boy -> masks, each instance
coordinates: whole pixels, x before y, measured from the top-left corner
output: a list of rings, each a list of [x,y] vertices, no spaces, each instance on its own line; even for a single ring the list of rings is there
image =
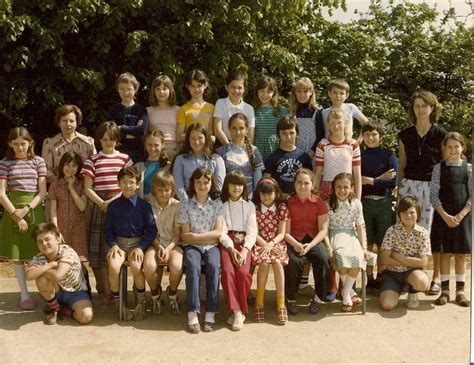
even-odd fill
[[[50,325],[56,324],[59,311],[62,315],[71,316],[81,324],[89,324],[93,317],[92,303],[88,291],[88,285],[82,269],[81,262],[76,252],[69,246],[60,242],[62,238],[57,227],[52,223],[40,223],[33,229],[32,234],[40,253],[33,257],[26,273],[27,280],[35,280],[38,289],[43,299],[47,302],[46,315],[44,323]]]
[[[144,257],[144,252],[150,245],[157,235],[157,231],[153,214],[150,204],[137,196],[136,192],[140,182],[140,175],[135,166],[121,168],[117,178],[122,195],[108,205],[105,228],[105,239],[110,248],[107,255],[109,283],[115,305],[118,307],[119,301],[119,274],[122,264],[127,260],[134,279],[134,290],[136,297],[136,305],[133,315],[133,320],[143,320],[145,315],[145,280],[142,268]],[[129,311],[125,309],[124,318],[128,321],[132,317]]]
[[[386,231],[393,223],[391,200],[391,191],[396,185],[397,158],[390,152],[380,146],[380,142],[384,134],[383,126],[379,123],[370,121],[362,127],[362,134],[365,147],[361,153],[362,195],[363,213],[366,226],[368,249],[373,252],[374,243],[379,249]],[[370,290],[380,290],[382,267],[378,264],[377,269],[376,279],[373,275],[374,264],[369,261],[367,267],[367,273],[368,279],[367,288]]]
[[[173,198],[175,191],[175,185],[173,177],[168,171],[160,171],[153,177],[152,184],[152,194],[150,202],[155,218],[158,234],[156,238],[146,252],[144,260],[144,272],[145,278],[150,288],[153,302],[153,314],[159,314],[161,310],[161,295],[162,291],[161,286],[164,264],[167,264],[169,269],[169,285],[166,290],[167,295],[170,303],[170,308],[173,314],[178,315],[181,313],[179,300],[177,293],[178,287],[182,277],[183,267],[183,253],[182,248],[178,245],[180,232],[178,225],[176,224],[180,203],[179,201]]]
[[[298,137],[298,128],[295,116],[287,116],[280,119],[277,125],[277,132],[279,139],[279,148],[274,151],[267,159],[265,163],[264,177],[273,177],[278,183],[283,193],[290,194],[293,192],[294,178],[297,171],[302,168],[312,169],[311,159],[307,153],[297,148],[295,144]]]
[[[130,155],[135,164],[140,161],[143,148],[142,144],[142,140],[148,129],[148,120],[147,111],[145,107],[135,102],[134,97],[139,88],[139,83],[135,76],[127,72],[120,75],[116,81],[116,88],[122,102],[112,105],[108,110],[108,120],[112,120],[119,126],[121,133],[120,143],[121,141],[120,152]]]
[[[428,256],[431,255],[430,242],[430,236],[427,230],[418,224],[421,214],[421,207],[419,202],[411,196],[407,196],[400,201],[397,207],[397,214],[400,219],[400,223],[397,223],[389,227],[383,240],[379,255],[379,263],[385,267],[379,298],[379,303],[382,309],[388,311],[392,310],[398,304],[400,294],[404,285],[409,284],[409,289],[407,308],[415,308],[419,306],[418,291],[424,291],[428,290],[430,283],[428,276],[422,269],[428,264]]]
[[[357,119],[361,125],[367,124],[368,120],[360,110],[354,104],[345,102],[349,96],[349,85],[344,79],[335,79],[328,85],[328,95],[331,101],[331,107],[327,108],[322,111],[322,115],[325,134],[325,138],[329,138],[329,131],[327,125],[329,111],[333,108],[341,109],[347,114],[349,118],[348,133],[347,137],[352,140],[353,136],[353,118]],[[360,143],[362,139],[359,137],[356,142]]]

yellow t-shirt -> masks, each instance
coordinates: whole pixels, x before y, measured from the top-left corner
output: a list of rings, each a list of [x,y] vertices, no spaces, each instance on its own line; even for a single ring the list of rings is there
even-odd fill
[[[214,105],[210,103],[206,102],[201,106],[190,102],[187,102],[179,108],[177,118],[177,124],[185,125],[186,130],[187,127],[194,123],[200,123],[204,125],[208,131],[212,132],[211,126],[211,122],[214,110]]]

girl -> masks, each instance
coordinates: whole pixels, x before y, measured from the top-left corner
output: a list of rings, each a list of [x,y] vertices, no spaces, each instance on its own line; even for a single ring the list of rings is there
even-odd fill
[[[256,240],[257,228],[255,206],[247,200],[247,186],[246,179],[243,174],[237,171],[232,171],[226,176],[221,197],[223,203],[224,219],[227,232],[223,232],[220,241],[220,254],[222,271],[221,278],[223,288],[229,308],[232,313],[227,322],[232,325],[232,330],[237,331],[243,328],[245,315],[248,311],[247,299],[253,278],[249,272],[251,263],[251,252]]]
[[[138,196],[148,201],[150,200],[152,179],[159,170],[166,168],[170,163],[165,147],[165,137],[162,131],[155,129],[147,132],[145,139],[145,161],[136,164],[137,169],[141,174],[140,186]]]
[[[253,144],[255,128],[255,115],[253,107],[249,104],[243,101],[243,96],[245,92],[245,74],[237,69],[227,75],[225,88],[228,94],[228,97],[217,100],[213,118],[214,133],[221,145],[226,146],[231,138],[231,132],[229,123],[229,118],[236,113],[242,113],[246,116],[248,123],[246,134],[252,144]]]
[[[170,303],[170,308],[173,314],[178,315],[181,313],[179,299],[177,295],[178,286],[181,280],[183,264],[183,253],[182,249],[179,245],[179,228],[176,223],[180,202],[173,198],[175,190],[175,184],[172,175],[167,171],[160,171],[152,178],[152,195],[150,200],[158,232],[158,236],[145,254],[144,263],[144,272],[146,280],[150,288],[153,302],[153,314],[159,314],[161,307],[161,284],[163,273],[163,265],[168,265],[169,275],[169,285],[166,290]]]
[[[352,191],[354,187],[354,181],[352,175],[347,173],[339,173],[334,179],[332,183],[332,193],[329,202],[329,239],[331,244],[333,264],[334,268],[338,271],[342,285],[340,289],[342,298],[342,304],[341,311],[346,312],[351,311],[353,306],[360,306],[363,302],[355,293],[352,289],[361,268],[365,270],[366,264],[366,259],[368,256],[366,235],[361,200],[355,199]]]
[[[423,207],[420,218],[420,224],[430,232],[431,228],[433,209],[429,199],[430,193],[430,182],[433,168],[435,164],[441,161],[441,144],[447,133],[444,129],[435,125],[441,113],[442,107],[435,95],[427,91],[419,90],[412,94],[409,110],[409,117],[414,125],[399,132],[399,161],[397,175],[398,201],[407,196],[412,196],[418,199]],[[436,295],[440,293],[440,254],[433,252],[433,278],[427,295]]]
[[[80,156],[74,152],[66,152],[61,158],[59,163],[58,180],[54,181],[51,185],[48,192],[48,197],[51,206],[50,221],[58,227],[64,239],[65,243],[73,248],[79,256],[82,262],[87,261],[89,254],[89,230],[86,212],[87,202],[87,198],[84,191],[83,181],[80,177],[80,172],[82,168],[83,162]]]
[[[191,185],[189,179],[197,167],[206,167],[214,174],[216,181],[216,189],[220,192],[226,174],[224,161],[220,155],[211,153],[211,143],[206,129],[201,123],[196,123],[189,126],[186,132],[186,136],[181,150],[176,157],[171,168],[177,189],[176,193],[179,200],[183,202],[188,199],[187,190]]]
[[[320,298],[325,298],[327,292],[329,264],[329,248],[323,243],[328,229],[328,219],[327,208],[324,202],[313,190],[313,174],[309,169],[303,168],[296,173],[294,185],[294,193],[288,200],[289,218],[286,224],[285,239],[288,245],[289,262],[285,269],[285,291],[287,299],[287,309],[290,314],[297,314],[298,310],[296,303],[297,289],[305,262],[308,260],[312,263],[315,286],[315,292],[309,306],[309,314],[316,314],[319,310]]]
[[[201,270],[201,259],[205,262],[206,268],[205,272],[206,280],[206,312],[203,329],[206,333],[213,331],[215,320],[215,314],[218,310],[219,298],[220,253],[217,245],[222,232],[223,222],[222,203],[220,199],[213,200],[212,197],[217,193],[213,173],[207,168],[199,167],[192,173],[188,190],[189,200],[181,204],[177,222],[181,227],[181,239],[183,243],[185,269],[186,277],[186,301],[188,312],[188,332],[195,334],[200,332],[198,313],[200,312],[199,285]]]
[[[266,161],[267,157],[279,146],[279,140],[276,129],[277,122],[283,117],[288,115],[287,110],[279,104],[277,84],[273,78],[264,75],[257,83],[256,88],[255,107],[256,119],[255,140],[255,144],[261,153],[264,161]]]
[[[256,215],[258,227],[258,233],[257,240],[252,253],[253,264],[258,265],[257,282],[257,292],[255,308],[255,321],[259,323],[264,322],[264,300],[265,288],[268,277],[269,267],[272,266],[274,275],[276,290],[277,312],[278,324],[283,325],[288,321],[287,311],[285,305],[285,294],[284,265],[288,264],[287,244],[284,239],[286,231],[286,222],[288,218],[288,210],[286,204],[282,201],[280,189],[276,181],[272,178],[265,178],[260,180],[254,194],[253,199],[256,209]]]
[[[328,116],[328,126],[330,133],[328,139],[323,138],[316,148],[315,163],[315,184],[319,189],[320,196],[325,200],[329,198],[332,193],[331,188],[334,177],[341,172],[352,173],[354,180],[355,192],[356,196],[360,201],[362,188],[360,150],[358,145],[354,140],[350,140],[346,133],[349,120],[346,114],[340,109],[331,109]]]
[[[290,97],[290,111],[296,116],[299,132],[299,137],[295,145],[300,149],[308,153],[311,157],[315,154],[311,149],[313,145],[317,145],[322,138],[324,138],[324,127],[321,113],[322,109],[317,103],[315,99],[315,92],[313,83],[309,78],[303,77],[296,81],[293,85]]]
[[[149,121],[148,132],[157,129],[163,130],[165,144],[164,147],[171,161],[178,151],[178,145],[176,140],[177,118],[178,109],[174,87],[173,83],[167,75],[162,74],[153,79],[149,95],[149,107],[147,107],[147,112]]]
[[[98,293],[104,294],[101,300],[101,306],[108,307],[113,304],[113,299],[108,285],[107,270],[107,262],[106,257],[109,247],[105,241],[105,216],[108,204],[113,200],[121,195],[117,180],[117,175],[121,168],[133,165],[129,156],[118,151],[115,148],[120,139],[120,131],[117,125],[113,122],[103,122],[96,131],[96,139],[100,142],[101,148],[100,152],[92,156],[85,161],[81,171],[81,175],[84,179],[84,191],[86,195],[93,203],[91,224],[89,261],[94,273],[96,280]]]
[[[191,124],[197,123],[201,123],[210,134],[212,133],[211,124],[211,120],[214,110],[214,105],[209,103],[204,100],[205,94],[209,86],[209,81],[207,76],[202,70],[192,70],[186,75],[184,91],[189,101],[178,109],[176,138],[178,142],[183,142],[185,139],[185,132]]]
[[[469,307],[469,302],[464,292],[466,263],[465,255],[471,253],[472,241],[472,225],[471,204],[472,188],[471,179],[472,165],[466,162],[463,153],[465,146],[464,138],[458,132],[449,132],[442,142],[446,159],[442,162],[434,165],[430,188],[430,201],[435,210],[431,232],[431,243],[433,252],[441,253],[440,267],[442,292],[434,304],[445,305],[449,300],[449,284],[450,262],[451,255],[455,256],[456,290],[456,301],[460,306]]]
[[[6,155],[0,162],[0,202],[4,208],[4,212],[0,227],[1,242],[0,247],[0,256],[7,257],[12,260],[20,291],[20,308],[24,310],[31,310],[35,308],[35,301],[31,299],[27,288],[24,265],[24,261],[32,258],[37,252],[36,245],[32,238],[31,233],[34,225],[44,222],[44,216],[42,202],[46,196],[46,179],[47,173],[45,161],[34,153],[34,141],[27,130],[23,127],[11,128],[7,141],[8,145]]]
[[[216,152],[223,157],[227,173],[234,170],[242,172],[246,179],[247,190],[251,197],[257,183],[262,177],[264,166],[262,157],[258,149],[252,145],[247,135],[249,123],[246,115],[242,113],[236,113],[231,116],[229,120],[229,127],[231,135],[231,142],[224,146],[219,147]]]

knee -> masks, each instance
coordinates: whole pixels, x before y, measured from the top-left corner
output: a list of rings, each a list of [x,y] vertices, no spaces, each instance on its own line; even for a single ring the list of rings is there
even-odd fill
[[[108,268],[109,274],[116,275],[118,275],[123,262],[121,261],[115,260],[111,259],[113,260],[109,260],[108,264]]]
[[[382,297],[379,297],[379,304],[381,308],[385,311],[391,311],[398,303],[399,302],[392,301]]]
[[[88,308],[84,308],[78,312],[77,313],[75,317],[78,322],[83,325],[88,324],[92,321],[93,317],[93,309],[90,307],[86,307]]]
[[[428,290],[430,286],[430,282],[427,276],[425,274],[424,276],[426,277],[417,278],[412,286],[415,290],[423,292]]]
[[[133,275],[142,274],[142,264],[135,261],[133,261],[129,263],[129,265],[130,269]]]
[[[156,260],[152,259],[148,259],[150,260],[146,260],[143,265],[143,271],[145,276],[147,277],[151,276],[155,274],[157,270],[157,265]]]

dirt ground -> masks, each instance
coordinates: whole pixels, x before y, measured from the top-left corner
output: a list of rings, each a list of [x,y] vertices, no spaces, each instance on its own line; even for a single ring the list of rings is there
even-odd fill
[[[425,363],[469,363],[470,349],[470,308],[461,308],[452,301],[443,307],[434,306],[433,302],[436,297],[430,297],[420,294],[420,307],[411,311],[405,307],[406,295],[402,295],[400,305],[389,313],[380,310],[375,297],[369,296],[367,303],[367,314],[363,315],[359,312],[341,313],[339,301],[322,305],[318,315],[308,315],[305,305],[309,302],[312,291],[309,287],[299,295],[300,313],[291,317],[286,326],[278,326],[276,322],[274,282],[270,276],[266,298],[266,323],[256,324],[251,311],[243,329],[239,332],[232,332],[225,323],[228,315],[223,294],[221,290],[221,310],[217,317],[217,325],[214,332],[191,335],[185,331],[187,318],[185,312],[180,316],[174,316],[169,312],[167,300],[159,317],[149,314],[143,322],[118,322],[116,313],[113,309],[105,310],[96,309],[94,321],[88,326],[80,326],[70,319],[60,320],[56,326],[44,326],[42,310],[44,305],[33,283],[28,284],[38,305],[35,311],[22,311],[17,307],[19,298],[17,284],[7,264],[0,264],[0,363],[5,364],[70,364],[175,363]],[[185,302],[184,279],[179,290],[180,302]],[[451,277],[452,295],[454,297],[454,277]],[[470,292],[470,270],[466,286]],[[163,280],[163,287],[167,286],[167,276]],[[93,295],[94,303],[98,300],[97,295]]]

